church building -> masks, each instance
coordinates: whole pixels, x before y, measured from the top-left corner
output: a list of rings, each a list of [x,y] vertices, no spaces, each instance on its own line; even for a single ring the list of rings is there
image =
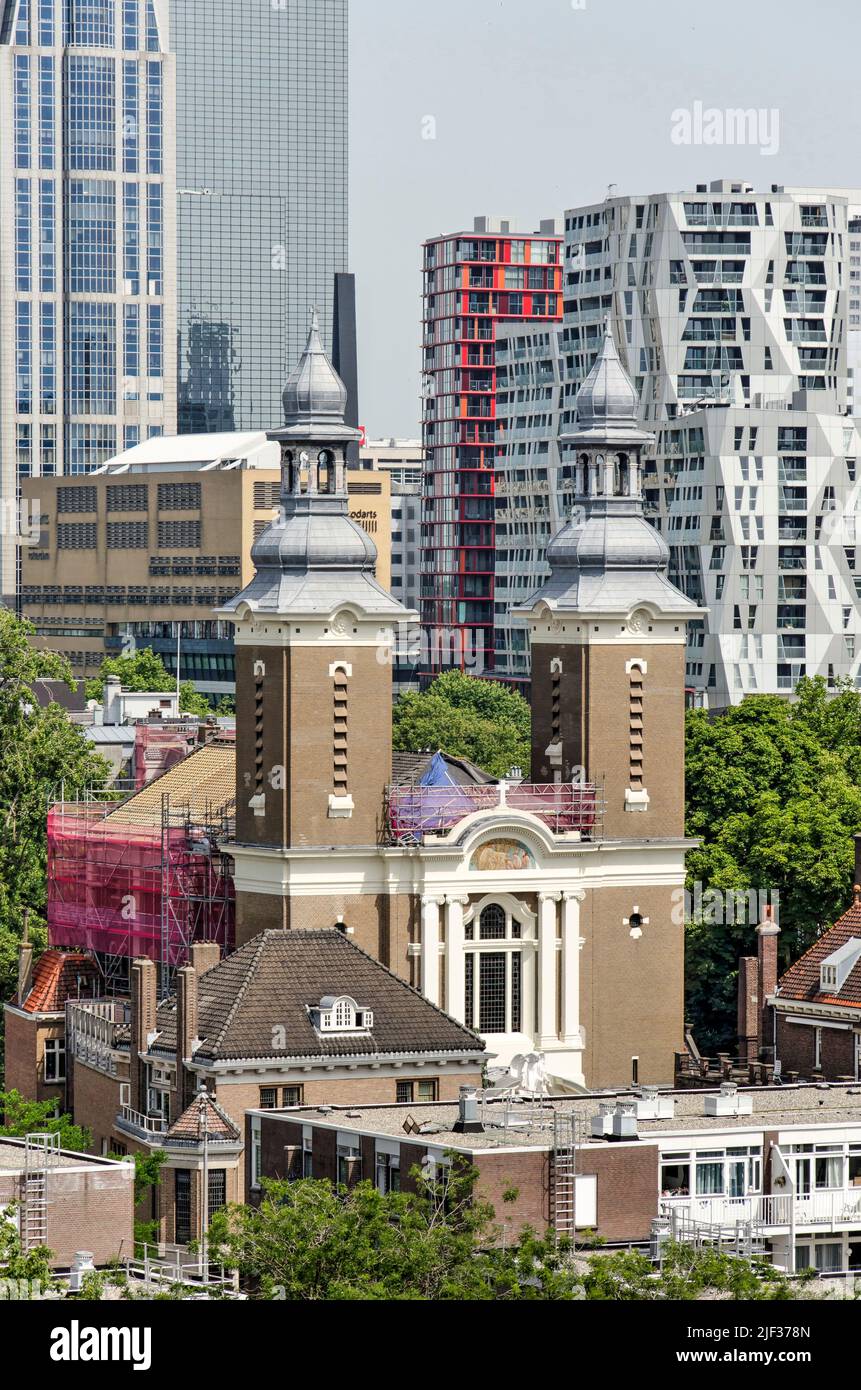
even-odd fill
[[[701,614],[667,579],[668,548],[644,515],[641,488],[643,456],[652,439],[637,423],[637,397],[608,329],[601,352],[578,397],[576,430],[562,442],[577,453],[577,500],[573,516],[548,547],[550,578],[524,605],[533,647],[533,735],[530,779],[468,785],[392,786],[391,679],[395,626],[414,617],[375,581],[375,545],[347,514],[346,451],[358,434],[345,423],[346,393],[312,323],[305,352],[285,387],[280,511],[254,545],[255,578],[217,615],[234,621],[237,659],[236,832],[229,850],[235,865],[237,948],[264,931],[340,928],[359,946],[483,1038],[500,1065],[519,1053],[542,1052],[552,1082],[594,1088],[673,1081],[673,1054],[683,1047],[683,923],[675,919],[672,896],[684,878],[684,656],[686,621]]]

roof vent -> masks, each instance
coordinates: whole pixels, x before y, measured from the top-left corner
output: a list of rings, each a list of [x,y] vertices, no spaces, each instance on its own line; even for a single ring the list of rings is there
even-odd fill
[[[479,1133],[484,1132],[484,1127],[479,1117],[476,1087],[469,1085],[462,1085],[459,1092],[458,1118],[452,1126],[453,1132],[462,1133]]]
[[[721,1084],[719,1092],[708,1094],[704,1097],[704,1115],[709,1116],[731,1116],[750,1115],[753,1111],[753,1099],[751,1095],[740,1093],[737,1084],[733,1082],[725,1082]]]
[[[636,1139],[638,1135],[636,1105],[630,1101],[619,1101],[612,1116],[612,1130],[611,1137],[615,1140]]]
[[[653,1119],[669,1119],[674,1117],[674,1098],[669,1093],[661,1093],[655,1086],[642,1086],[634,1098],[635,1113],[638,1120]]]
[[[598,1113],[591,1118],[591,1131],[592,1137],[600,1138],[609,1137],[612,1133],[612,1121],[616,1106],[616,1097],[611,1099],[599,1102]]]

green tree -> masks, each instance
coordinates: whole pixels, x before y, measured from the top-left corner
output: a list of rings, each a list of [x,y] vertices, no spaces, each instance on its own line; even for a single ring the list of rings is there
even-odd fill
[[[109,767],[58,703],[40,707],[33,692],[39,678],[58,680],[75,689],[69,663],[57,653],[35,649],[30,642],[36,632],[31,624],[18,620],[9,610],[0,608],[0,991],[6,1000],[14,993],[17,971],[17,951],[25,907],[30,909],[31,938],[38,951],[43,946],[46,897],[46,809],[51,800],[59,797],[63,788],[67,797],[74,797],[87,788],[103,788]]]
[[[53,1283],[50,1271],[51,1250],[43,1245],[25,1252],[22,1247],[16,1220],[16,1205],[12,1204],[0,1210],[0,1278],[4,1280],[24,1281],[37,1286],[43,1292]]]
[[[388,1300],[471,1301],[692,1299],[720,1294],[751,1299],[793,1297],[791,1284],[770,1267],[711,1252],[669,1245],[659,1272],[644,1255],[628,1251],[574,1260],[570,1241],[524,1228],[513,1241],[502,1239],[492,1206],[476,1197],[477,1171],[455,1154],[441,1180],[425,1180],[417,1168],[412,1171],[416,1191],[380,1194],[369,1181],[338,1189],[326,1180],[264,1181],[260,1207],[230,1206],[212,1216],[209,1258],[235,1270],[262,1297],[293,1301]],[[516,1191],[509,1188],[502,1201],[515,1201]]]
[[[0,1135],[12,1137],[22,1137],[29,1133],[44,1132],[60,1135],[60,1148],[73,1151],[86,1152],[90,1150],[92,1138],[90,1131],[75,1124],[69,1114],[57,1114],[55,1102],[31,1100],[23,1096],[16,1090],[0,1092],[0,1114],[4,1118],[0,1128]]]
[[[425,692],[403,694],[395,705],[393,716],[393,746],[400,751],[420,752],[441,750],[451,755],[469,758],[492,775],[503,777],[516,765],[528,772],[530,757],[531,710],[523,697],[499,683],[451,670],[437,678]]]
[[[149,646],[119,657],[106,657],[100,666],[98,676],[86,682],[86,695],[88,699],[102,700],[105,680],[110,676],[119,677],[123,688],[130,691],[162,692],[169,693],[175,691],[175,680],[168,671],[160,655],[156,654]],[[205,717],[213,712],[208,700],[196,690],[192,682],[184,681],[179,686],[179,712]]]
[[[845,684],[831,699],[821,678],[799,683],[795,704],[771,695],[751,697],[716,718],[701,710],[688,712],[686,731],[687,833],[701,842],[687,857],[688,889],[699,883],[708,901],[708,890],[742,893],[750,890],[777,904],[782,962],[795,958],[849,905],[854,859],[852,835],[861,825],[861,697]],[[688,923],[686,937],[687,1007],[700,1047],[709,1050],[734,1043],[738,957],[756,952],[755,920],[726,921],[727,912],[707,910]]]

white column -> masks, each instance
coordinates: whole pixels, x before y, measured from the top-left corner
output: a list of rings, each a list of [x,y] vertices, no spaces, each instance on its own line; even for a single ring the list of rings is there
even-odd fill
[[[439,1004],[439,899],[432,897],[422,897],[421,945],[421,990],[425,997],[434,1004]]]
[[[562,926],[562,1015],[561,1030],[563,1041],[578,1048],[581,1042],[579,1012],[580,992],[580,903],[584,896],[582,891],[563,893]]]
[[[446,938],[445,947],[446,969],[446,1011],[460,1023],[465,1021],[464,908],[470,899],[450,895],[446,900]]]
[[[556,925],[558,894],[539,894],[538,962],[539,997],[538,1002],[538,1047],[558,1043],[557,1023],[557,940]]]

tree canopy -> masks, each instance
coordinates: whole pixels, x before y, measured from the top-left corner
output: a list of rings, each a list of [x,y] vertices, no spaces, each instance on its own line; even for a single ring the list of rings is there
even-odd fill
[[[420,752],[441,750],[450,755],[469,758],[493,776],[505,777],[514,766],[529,774],[531,710],[522,696],[500,683],[450,670],[438,677],[425,692],[403,694],[393,709],[393,747],[400,751]]]
[[[686,859],[690,894],[698,882],[704,890],[755,890],[774,905],[781,930],[780,947],[783,963],[795,958],[850,904],[854,862],[853,833],[861,829],[861,696],[846,682],[832,696],[821,677],[800,681],[794,704],[774,695],[751,696],[715,718],[701,710],[688,711],[686,741],[687,833],[702,842]],[[687,1007],[700,1048],[708,1049],[734,1042],[738,957],[756,953],[755,920],[724,922],[705,912],[687,924]]]
[[[645,1256],[631,1251],[576,1259],[569,1241],[525,1228],[516,1237],[503,1239],[492,1205],[475,1197],[477,1171],[457,1155],[450,1155],[452,1165],[438,1178],[423,1177],[417,1168],[412,1173],[416,1191],[381,1194],[371,1182],[336,1188],[326,1180],[264,1181],[260,1207],[233,1205],[214,1213],[209,1232],[209,1258],[233,1269],[264,1298],[280,1297],[289,1301],[394,1300],[464,1301],[693,1299],[715,1290],[737,1298],[792,1298],[789,1283],[772,1269],[719,1254],[669,1246],[660,1274]],[[516,1201],[518,1190],[510,1187],[503,1195],[503,1204]]]
[[[17,970],[17,950],[25,908],[30,908],[31,937],[37,949],[44,943],[44,919],[46,899],[46,810],[51,800],[58,799],[63,788],[67,797],[74,797],[88,787],[101,788],[105,783],[109,765],[94,751],[79,725],[73,723],[59,704],[39,705],[33,691],[39,678],[59,680],[75,688],[67,659],[53,652],[35,649],[30,643],[36,629],[0,607],[0,990],[5,1000],[14,992]]]
[[[60,1135],[60,1146],[67,1150],[85,1152],[89,1150],[91,1143],[90,1131],[75,1124],[69,1114],[64,1113],[58,1114],[54,1100],[36,1101],[23,1096],[17,1090],[0,1091],[0,1135],[11,1137],[24,1137],[29,1133],[40,1132]]]

